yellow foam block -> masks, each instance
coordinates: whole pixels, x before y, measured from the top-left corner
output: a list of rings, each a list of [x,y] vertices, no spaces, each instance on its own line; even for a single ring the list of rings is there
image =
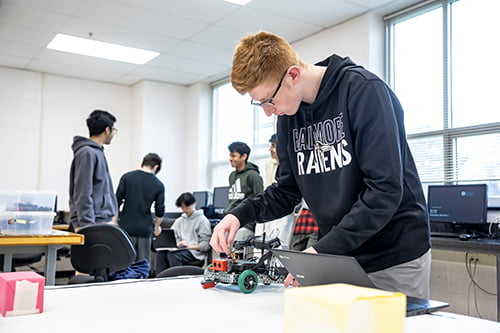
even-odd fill
[[[404,329],[404,320],[406,313],[406,298],[404,294],[354,286],[345,284],[332,284],[328,285],[294,288],[290,288],[285,291],[284,327],[286,333],[311,332],[354,333],[402,333]]]

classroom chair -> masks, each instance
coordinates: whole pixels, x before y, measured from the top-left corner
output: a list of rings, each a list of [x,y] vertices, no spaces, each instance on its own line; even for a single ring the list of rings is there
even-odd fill
[[[71,263],[77,272],[89,274],[91,276],[85,275],[77,275],[69,280],[69,284],[96,282],[103,282],[108,281],[108,273],[115,272],[127,268],[135,261],[136,253],[134,248],[128,236],[123,230],[116,226],[109,224],[96,224],[79,229],[78,233],[84,235],[84,245],[71,245]]]

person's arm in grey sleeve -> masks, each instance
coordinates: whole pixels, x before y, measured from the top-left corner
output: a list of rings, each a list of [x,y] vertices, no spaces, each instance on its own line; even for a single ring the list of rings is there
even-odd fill
[[[85,152],[84,151],[75,162],[75,175],[74,186],[75,208],[77,212],[78,220],[78,226],[81,227],[87,224],[94,224],[95,220],[94,203],[92,195],[93,191],[93,172],[96,161],[95,155]]]
[[[202,252],[207,252],[211,249],[209,243],[211,235],[211,230],[210,225],[208,219],[205,218],[200,224],[199,227],[198,231],[199,243],[199,251]]]

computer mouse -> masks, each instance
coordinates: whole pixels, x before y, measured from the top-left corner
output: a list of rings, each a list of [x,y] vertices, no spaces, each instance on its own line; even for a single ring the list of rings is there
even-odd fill
[[[459,239],[463,241],[467,241],[471,239],[472,237],[472,235],[470,234],[460,234],[459,237]]]

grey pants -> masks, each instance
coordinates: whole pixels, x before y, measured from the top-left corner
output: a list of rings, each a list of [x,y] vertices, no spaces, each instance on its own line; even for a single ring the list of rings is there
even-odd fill
[[[377,287],[384,290],[401,292],[408,296],[423,298],[428,299],[430,296],[430,277],[431,255],[431,250],[428,250],[425,254],[418,258],[408,262],[404,263],[379,271],[367,274],[369,277]]]
[[[149,261],[150,255],[151,241],[151,237],[141,237],[129,236],[130,239],[132,244],[136,251],[136,261],[138,261],[144,259],[148,259]]]

